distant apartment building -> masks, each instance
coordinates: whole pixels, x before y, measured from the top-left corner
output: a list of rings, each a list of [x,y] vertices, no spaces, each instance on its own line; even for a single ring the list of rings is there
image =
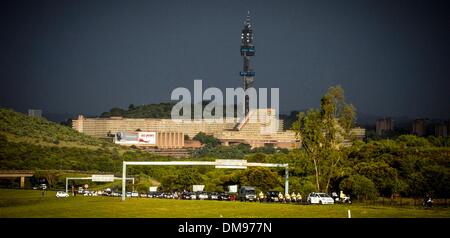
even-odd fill
[[[435,125],[435,136],[438,137],[447,137],[449,134],[448,129],[449,129],[447,125],[445,124],[439,124]]]
[[[36,109],[29,109],[28,112],[28,116],[38,117],[42,117],[42,110]]]
[[[413,121],[412,130],[412,134],[414,134],[418,136],[424,136],[426,133],[426,120],[424,119],[416,119]]]
[[[376,134],[378,135],[382,135],[387,132],[395,130],[394,129],[394,123],[392,118],[381,118],[376,121]]]

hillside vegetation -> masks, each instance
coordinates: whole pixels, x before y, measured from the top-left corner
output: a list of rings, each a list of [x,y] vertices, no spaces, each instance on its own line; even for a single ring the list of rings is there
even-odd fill
[[[20,113],[10,109],[0,108],[0,134],[8,139],[8,141],[17,142],[25,142],[33,144],[59,146],[80,147],[97,147],[114,146],[114,144],[78,132],[69,127],[57,124],[49,121],[44,118],[30,117],[22,113]]]
[[[132,104],[127,109],[117,108],[117,107],[110,109],[110,111],[102,113],[100,117],[104,117],[119,116],[129,118],[170,118],[171,110],[175,103],[170,102],[166,103],[152,104],[136,106]]]
[[[119,146],[105,140],[92,137],[76,131],[69,127],[60,125],[56,123],[48,121],[44,118],[30,117],[24,114],[8,109],[0,108],[0,169],[26,169],[37,170],[41,169],[50,170],[54,169],[65,170],[92,171],[119,172],[124,159],[134,159],[134,160],[155,158],[155,156],[139,150]]]

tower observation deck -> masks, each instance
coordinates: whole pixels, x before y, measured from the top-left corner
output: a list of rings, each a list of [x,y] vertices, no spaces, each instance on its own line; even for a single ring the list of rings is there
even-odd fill
[[[240,49],[241,56],[243,57],[243,71],[240,72],[240,77],[241,75],[244,85],[244,91],[252,87],[254,80],[255,72],[252,70],[250,62],[251,57],[255,55],[255,47],[253,44],[253,38],[254,40],[252,26],[250,20],[250,12],[249,10],[247,16],[244,22],[244,29],[242,30],[241,39],[242,43]],[[247,117],[249,110],[249,99],[247,95],[245,97],[245,114]]]

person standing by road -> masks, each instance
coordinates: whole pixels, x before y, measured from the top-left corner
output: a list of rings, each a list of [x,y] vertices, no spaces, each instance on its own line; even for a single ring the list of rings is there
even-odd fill
[[[291,202],[291,198],[288,192],[287,194],[286,192],[285,197],[285,202]]]
[[[340,194],[340,202],[343,202],[346,196],[345,195],[341,189]]]
[[[297,197],[295,193],[296,192],[292,192],[291,197],[291,202],[295,202],[293,203],[297,202]]]
[[[260,203],[262,203],[264,199],[264,195],[262,191],[260,191],[259,195],[259,199]]]
[[[302,203],[302,197],[300,193],[298,193],[297,196],[297,201],[300,203]]]
[[[284,202],[284,197],[282,193],[281,192],[278,194],[279,202]]]

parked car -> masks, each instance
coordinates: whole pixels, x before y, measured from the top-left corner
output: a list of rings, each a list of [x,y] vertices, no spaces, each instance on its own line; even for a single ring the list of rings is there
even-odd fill
[[[97,196],[98,195],[97,191],[91,191],[85,190],[84,192],[84,196]]]
[[[64,198],[69,197],[69,194],[64,191],[59,191],[56,193],[56,197],[59,198]]]
[[[164,193],[160,192],[158,192],[156,198],[164,198]]]
[[[153,191],[152,191],[148,193],[148,197],[151,198],[157,198],[159,194],[159,192]]]
[[[180,194],[180,198],[184,200],[190,200],[191,198],[191,193],[189,192],[184,191]]]
[[[228,193],[224,192],[225,193],[220,193],[218,197],[218,200],[225,201],[229,201],[230,199],[230,195]]]
[[[266,201],[269,202],[279,202],[279,196],[280,192],[278,191],[268,191],[266,194]]]
[[[145,193],[141,193],[140,195],[139,193],[139,197],[143,198],[147,198],[149,196]]]
[[[256,191],[254,187],[248,186],[242,186],[239,191],[238,199],[241,201],[256,201]]]
[[[202,200],[207,200],[209,198],[208,193],[204,192],[201,192],[197,193],[197,199]]]
[[[111,196],[112,192],[113,191],[109,188],[107,188],[103,191],[102,195],[105,196]]]
[[[209,199],[212,200],[218,200],[219,198],[219,194],[217,192],[213,192],[209,194]]]
[[[334,201],[332,197],[325,193],[310,193],[307,198],[307,203],[310,204],[334,204]]]

